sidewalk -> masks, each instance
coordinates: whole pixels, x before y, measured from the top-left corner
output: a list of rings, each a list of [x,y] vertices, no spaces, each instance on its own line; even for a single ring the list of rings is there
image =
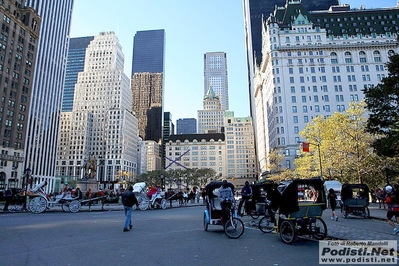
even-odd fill
[[[343,218],[340,210],[337,210],[337,214],[339,218],[337,222],[330,219],[331,213],[331,209],[324,210],[323,219],[327,224],[328,236],[334,239],[353,240],[399,240],[399,234],[394,235],[391,226],[386,221],[386,216],[387,210],[383,208],[379,209],[378,204],[370,203],[369,207],[371,219],[367,219],[350,215],[345,219]],[[395,225],[399,228],[399,225]]]

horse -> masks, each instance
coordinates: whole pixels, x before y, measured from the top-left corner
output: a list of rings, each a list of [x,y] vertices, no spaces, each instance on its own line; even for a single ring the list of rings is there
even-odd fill
[[[176,193],[173,191],[168,191],[166,194],[166,200],[169,200],[170,204],[170,207],[172,207],[172,201],[175,200],[179,201],[179,204],[182,205],[183,205],[184,201],[183,203],[183,193],[184,192],[180,191]]]

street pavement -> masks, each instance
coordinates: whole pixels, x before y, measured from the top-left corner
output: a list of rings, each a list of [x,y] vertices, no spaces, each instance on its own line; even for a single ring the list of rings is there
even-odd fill
[[[326,209],[323,214],[323,219],[327,224],[328,237],[332,239],[353,240],[399,240],[399,234],[394,235],[391,227],[386,221],[386,209],[382,208],[379,208],[378,204],[370,203],[369,207],[371,219],[367,219],[360,217],[349,215],[345,220],[342,216],[341,210],[337,209],[338,221],[331,220],[331,209]],[[91,206],[90,211],[95,212],[102,211],[122,211],[123,209],[123,204],[105,204],[104,210],[102,210],[102,205],[99,203]],[[194,203],[190,202],[185,205],[179,205],[178,201],[173,201],[172,206],[174,208],[180,208],[203,205],[202,198],[199,203],[195,202]],[[61,206],[55,206],[50,208],[47,212],[58,211],[62,211]],[[81,207],[80,212],[89,212],[89,206],[86,204]],[[249,216],[243,217],[243,221],[249,226],[251,219]],[[0,203],[0,215],[4,213],[3,211],[4,202]],[[167,207],[170,208],[169,201]],[[398,224],[395,225],[399,228]],[[13,205],[10,206],[12,209]]]

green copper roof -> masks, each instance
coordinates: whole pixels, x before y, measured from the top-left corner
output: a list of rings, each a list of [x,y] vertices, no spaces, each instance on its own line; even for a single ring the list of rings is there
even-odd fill
[[[274,17],[269,18],[269,22],[277,22],[281,29],[288,28],[294,25],[313,23],[314,26],[326,29],[328,35],[339,36],[344,35],[359,35],[384,34],[388,32],[395,33],[399,31],[399,7],[371,9],[351,9],[349,5],[335,6],[331,7],[329,10],[321,11],[314,11],[308,12],[299,1],[293,1],[288,3],[283,7],[279,7],[275,9]]]

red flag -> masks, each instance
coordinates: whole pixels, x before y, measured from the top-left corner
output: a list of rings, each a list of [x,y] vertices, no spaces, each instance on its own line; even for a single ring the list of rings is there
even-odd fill
[[[302,145],[303,152],[309,152],[310,151],[309,147],[309,143],[305,142],[303,142]]]

